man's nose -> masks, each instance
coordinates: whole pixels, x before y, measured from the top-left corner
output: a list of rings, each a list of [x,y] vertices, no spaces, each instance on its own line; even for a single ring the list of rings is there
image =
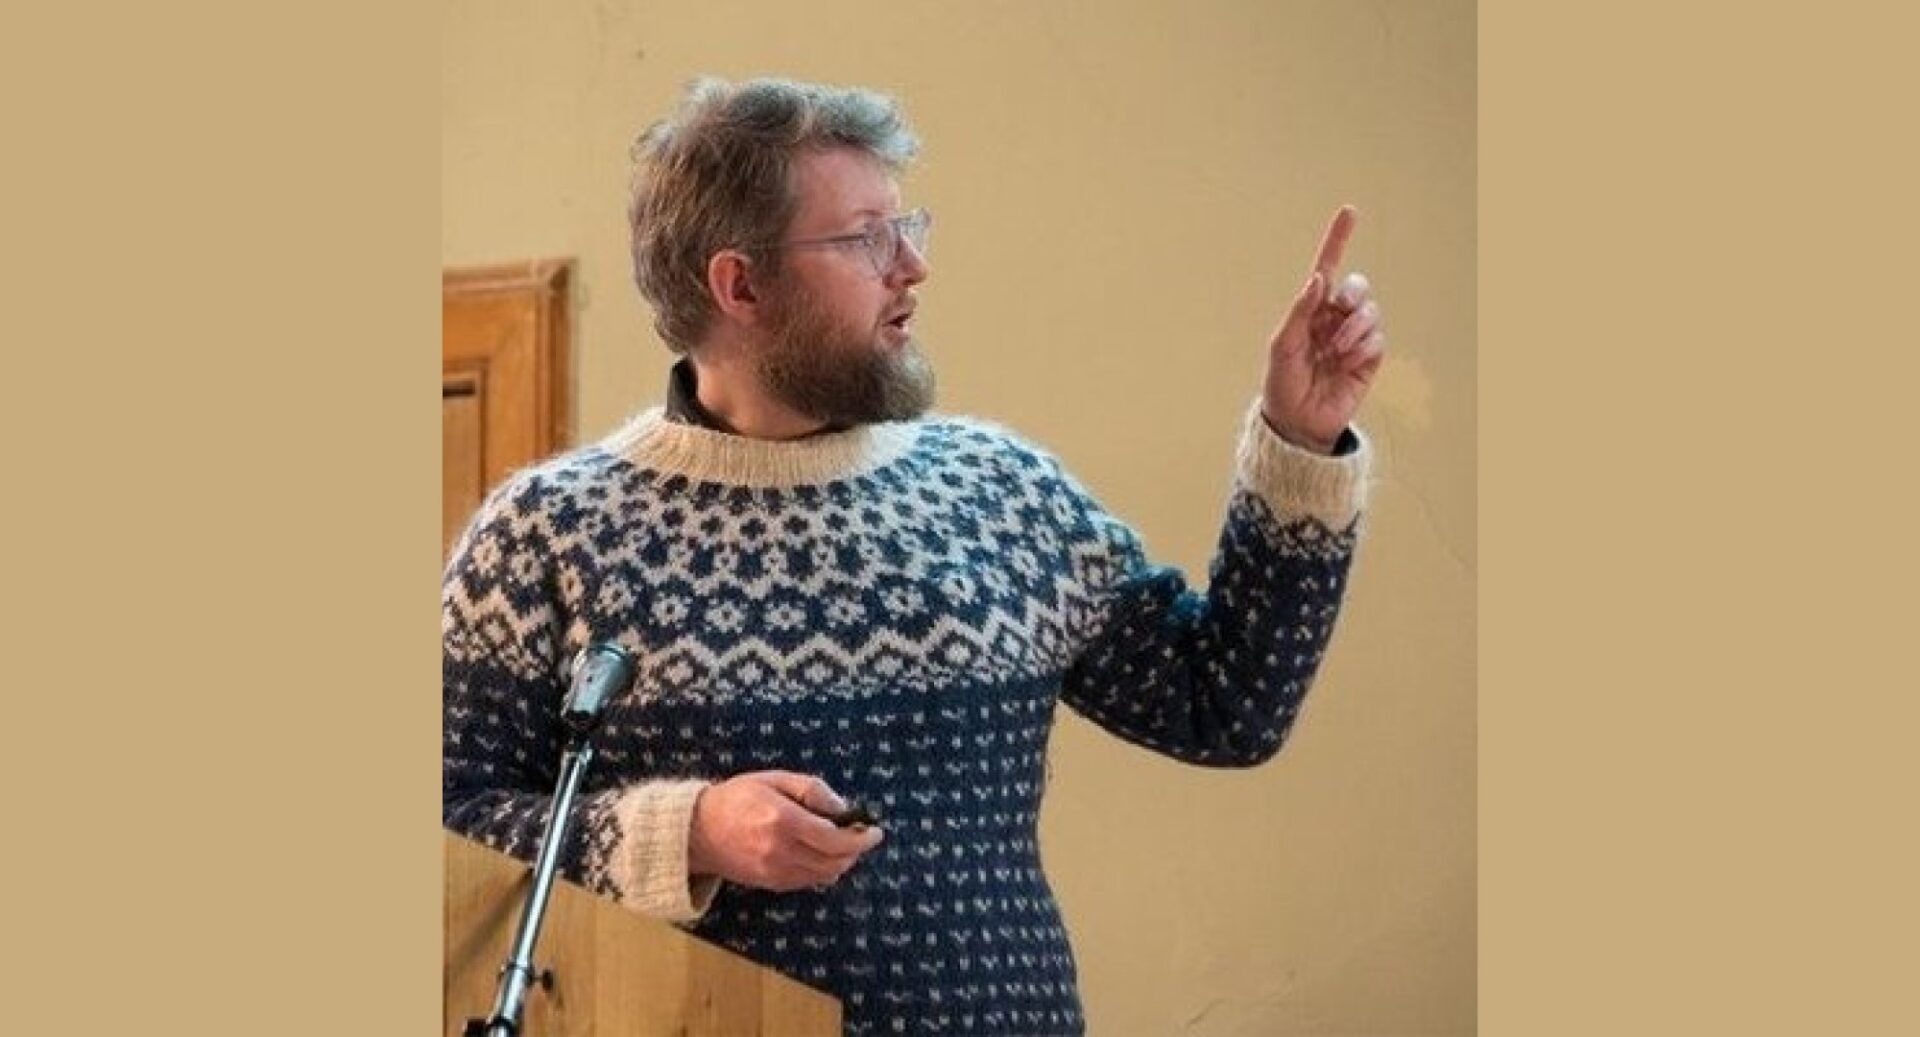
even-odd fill
[[[930,276],[931,266],[926,256],[907,239],[903,238],[899,243],[895,266],[892,274],[894,279],[903,286],[912,286],[923,282]]]

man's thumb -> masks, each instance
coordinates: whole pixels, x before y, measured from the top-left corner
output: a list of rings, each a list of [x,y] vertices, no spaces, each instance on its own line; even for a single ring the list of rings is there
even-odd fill
[[[846,803],[825,781],[817,777],[782,771],[770,771],[765,773],[765,778],[781,792],[812,813],[827,814],[837,813],[846,809]]]

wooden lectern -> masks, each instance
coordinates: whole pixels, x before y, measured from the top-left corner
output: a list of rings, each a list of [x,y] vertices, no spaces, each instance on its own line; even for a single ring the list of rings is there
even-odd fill
[[[662,922],[639,915],[565,880],[555,881],[534,957],[536,967],[554,972],[552,988],[531,990],[523,1023],[525,1037],[681,1037],[747,1037],[751,1035],[830,1037],[842,1032],[839,1001]],[[484,1018],[491,1012],[498,981],[532,879],[530,866],[451,832],[444,835],[443,1034],[458,1037],[468,1018]]]

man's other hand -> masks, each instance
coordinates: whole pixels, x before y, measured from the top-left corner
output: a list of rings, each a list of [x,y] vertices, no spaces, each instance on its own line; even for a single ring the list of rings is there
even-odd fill
[[[848,805],[820,778],[783,771],[761,771],[742,774],[704,789],[695,803],[689,845],[689,874],[714,875],[741,885],[782,892],[832,885],[884,838],[878,827],[839,828],[824,815],[844,811]]]

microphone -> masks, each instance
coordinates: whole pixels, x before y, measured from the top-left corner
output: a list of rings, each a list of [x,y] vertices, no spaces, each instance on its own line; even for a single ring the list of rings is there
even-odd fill
[[[609,702],[632,685],[638,668],[632,655],[614,643],[596,641],[582,650],[572,664],[571,688],[561,710],[561,720],[572,732],[571,744],[567,747],[546,830],[534,866],[531,886],[507,960],[501,969],[493,1013],[486,1019],[469,1019],[462,1031],[463,1037],[520,1037],[522,1018],[529,990],[536,983],[551,990],[551,969],[537,974],[532,959],[559,864],[560,850],[570,823],[573,801],[595,752],[591,739]]]
[[[598,642],[589,645],[580,652],[573,663],[571,690],[562,708],[561,719],[576,737],[585,736],[597,728],[608,703],[631,687],[638,669],[634,657],[619,645],[609,642]]]

